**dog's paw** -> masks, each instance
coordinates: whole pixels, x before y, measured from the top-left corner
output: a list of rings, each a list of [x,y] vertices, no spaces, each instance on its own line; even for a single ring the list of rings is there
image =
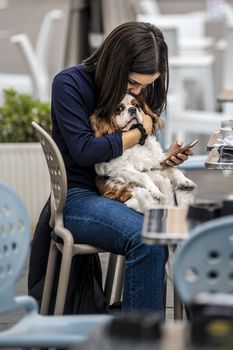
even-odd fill
[[[161,201],[165,198],[165,196],[156,186],[149,189],[150,194],[154,197],[153,198],[160,202]]]
[[[154,198],[150,192],[145,188],[137,187],[136,187],[132,189],[132,197],[124,203],[127,205],[127,206],[141,213],[143,213],[147,210],[155,207],[159,204],[158,200]]]
[[[188,190],[192,190],[196,188],[197,186],[193,181],[187,178],[183,179],[182,180],[182,181],[177,183],[176,186],[177,189]]]

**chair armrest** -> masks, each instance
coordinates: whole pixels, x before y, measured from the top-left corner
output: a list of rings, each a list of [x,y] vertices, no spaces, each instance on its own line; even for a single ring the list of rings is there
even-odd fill
[[[18,296],[14,298],[15,304],[16,302],[16,306],[19,310],[21,308],[26,310],[28,314],[29,313],[34,312],[38,313],[38,305],[36,301],[33,297],[27,296]]]

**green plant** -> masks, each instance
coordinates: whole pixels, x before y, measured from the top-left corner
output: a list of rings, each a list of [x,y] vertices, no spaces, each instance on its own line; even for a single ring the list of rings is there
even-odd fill
[[[50,103],[45,102],[41,102],[32,98],[32,97],[26,94],[22,94],[15,91],[15,90],[11,88],[4,91],[4,103],[0,107],[0,142],[38,142],[35,132],[31,124],[32,120],[38,123],[46,130],[51,131]]]

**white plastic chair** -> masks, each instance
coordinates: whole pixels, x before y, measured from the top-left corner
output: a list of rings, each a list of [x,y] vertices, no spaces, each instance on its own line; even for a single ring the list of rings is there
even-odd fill
[[[185,143],[191,142],[190,137],[192,133],[192,140],[195,138],[200,138],[200,136],[206,136],[207,141],[209,137],[210,137],[211,133],[218,131],[220,128],[220,124],[221,120],[231,119],[230,114],[223,113],[217,112],[212,112],[195,110],[191,110],[185,109],[181,110],[174,108],[169,104],[168,109],[165,131],[165,143],[168,147],[175,140],[181,140]],[[203,147],[202,143],[198,148],[198,152],[197,153],[194,147],[194,156],[191,157],[186,161],[178,167],[184,170],[197,170],[205,168],[205,162],[207,157],[206,150],[206,142]]]
[[[214,62],[216,58],[211,54],[207,54],[207,50],[213,47],[214,41],[210,38],[206,38],[204,33],[206,16],[204,12],[192,12],[194,13],[165,15],[164,14],[156,15],[139,15],[136,20],[153,23],[162,30],[167,41],[169,53],[169,63],[171,74],[171,86],[178,83],[179,87],[188,91],[186,84],[191,82],[192,91],[190,93],[192,96],[192,106],[201,105],[195,109],[210,110],[215,110],[216,101],[215,96]],[[167,35],[169,29],[174,32],[173,37],[173,42]],[[189,107],[190,98],[185,100],[187,107]],[[173,43],[175,38],[176,44]]]
[[[222,5],[222,10],[225,20],[227,24],[231,24],[232,26],[233,22],[233,7],[229,2],[228,4],[225,0],[224,3]]]
[[[177,28],[179,53],[181,54],[188,53],[191,49],[191,53],[195,52],[196,53],[204,50],[210,46],[212,42],[210,39],[205,37],[205,26],[206,16],[205,12],[195,12],[180,14],[157,14],[152,12],[144,15],[138,14],[137,19],[138,21],[149,22],[154,24],[158,27],[163,31],[163,28],[173,27]]]
[[[63,17],[64,11],[56,9],[48,12],[45,16],[40,28],[37,39],[36,44],[34,49],[29,38],[26,33],[11,36],[10,41],[18,46],[24,58],[29,74],[25,83],[26,85],[23,92],[30,92],[29,88],[32,88],[31,94],[36,98],[42,101],[48,101],[50,98],[50,89],[49,87],[50,81],[48,65],[49,59],[48,55],[49,51],[53,38],[53,31],[55,23]],[[13,76],[4,74],[3,77],[5,80],[5,87],[14,87],[19,88],[24,82],[25,76],[21,77],[16,75]],[[17,83],[20,79],[22,80],[21,84]],[[31,86],[28,82],[29,78],[31,82]],[[14,84],[14,79],[16,84]],[[2,88],[4,86],[1,84]]]
[[[33,97],[41,101],[49,101],[49,81],[48,76],[45,69],[38,59],[34,51],[28,36],[25,34],[20,34],[11,37],[11,42],[17,44],[23,55],[25,59],[30,75],[32,83],[33,91]]]
[[[23,267],[28,253],[30,241],[30,228],[29,221],[26,209],[16,192],[6,185],[0,182],[0,314],[4,314],[8,312],[14,312],[19,309],[23,309],[26,313],[18,322],[9,329],[0,331],[0,348],[23,348],[46,347],[67,348],[76,343],[86,340],[88,333],[100,324],[105,323],[111,320],[111,315],[67,316],[42,316],[38,314],[38,309],[37,304],[34,298],[27,296],[14,296],[14,289],[15,283],[18,278]]]
[[[46,314],[48,313],[52,289],[58,251],[62,253],[62,258],[58,284],[54,314],[63,314],[65,302],[66,297],[72,259],[76,255],[82,255],[95,253],[106,252],[105,250],[98,247],[86,244],[75,244],[72,234],[68,229],[64,227],[63,218],[63,208],[66,200],[67,190],[67,180],[65,167],[62,156],[56,144],[48,133],[41,127],[37,123],[33,122],[32,124],[40,142],[47,162],[51,183],[51,215],[50,226],[54,229],[55,236],[59,238],[60,243],[52,238],[50,248],[42,300],[41,307],[41,313]],[[108,303],[110,303],[112,294],[115,273],[117,260],[118,257],[119,262],[119,268],[116,275],[116,291],[113,302],[120,301],[121,297],[123,283],[125,258],[114,254],[110,254],[104,292]]]
[[[231,119],[231,114],[211,111],[205,111],[186,109],[183,103],[176,100],[183,98],[179,96],[179,92],[168,96],[168,101],[167,112],[165,120],[165,125],[164,144],[166,149],[176,140],[180,140],[187,143],[191,141],[190,136],[192,133],[193,138],[199,138],[205,136],[208,141],[211,134],[219,130],[221,120]],[[195,155],[190,158],[178,167],[184,170],[195,170],[204,169],[207,156],[206,149],[207,140],[204,145],[200,144],[198,148],[199,151],[193,150]]]
[[[213,112],[187,109],[178,107],[179,101],[176,106],[175,97],[173,102],[168,102],[168,107],[166,124],[165,131],[165,144],[170,145],[174,139],[180,139],[185,142],[190,142],[189,134],[201,135],[205,135],[209,137],[212,133],[218,131],[220,128],[220,124],[221,120],[232,119],[230,113]]]
[[[225,33],[226,47],[224,56],[223,61],[223,76],[222,89],[225,90],[233,90],[233,64],[232,66],[233,58],[233,44],[232,46],[233,40],[233,23],[230,24],[225,27]],[[233,114],[233,103],[223,103],[223,111],[227,113],[231,113],[231,117]]]

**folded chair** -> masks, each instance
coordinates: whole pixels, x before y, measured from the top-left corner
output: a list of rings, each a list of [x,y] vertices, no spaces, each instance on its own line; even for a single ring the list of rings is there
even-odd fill
[[[0,315],[21,309],[25,309],[25,314],[16,324],[5,330],[0,330],[0,348],[23,348],[46,347],[67,348],[76,343],[87,339],[87,334],[100,324],[111,320],[111,315],[53,316],[43,316],[38,313],[38,307],[34,298],[27,296],[14,296],[14,289],[15,283],[18,278],[23,267],[28,253],[30,241],[30,229],[29,220],[26,209],[16,192],[8,186],[0,182]]]
[[[178,293],[182,301],[186,304],[191,304],[199,293],[220,293],[233,294],[233,216],[224,216],[224,217],[212,220],[198,226],[190,232],[190,237],[176,251],[173,272],[173,278]]]
[[[49,309],[57,256],[59,250],[62,256],[54,314],[63,314],[66,297],[69,278],[72,259],[76,254],[88,254],[106,252],[104,250],[94,246],[83,244],[75,244],[71,232],[64,227],[63,220],[63,208],[65,203],[67,192],[67,181],[66,172],[62,156],[56,144],[48,133],[41,127],[33,121],[32,125],[35,129],[37,135],[42,147],[48,167],[51,181],[51,216],[50,225],[53,229],[56,236],[52,235],[51,243],[48,261],[41,307],[41,314],[47,314]],[[116,283],[115,296],[113,302],[119,301],[121,297],[124,273],[124,257],[115,255],[110,253],[109,258],[107,274],[104,291],[108,303],[110,304],[117,261],[118,259],[118,265]],[[59,244],[56,238],[57,236],[60,240]]]

